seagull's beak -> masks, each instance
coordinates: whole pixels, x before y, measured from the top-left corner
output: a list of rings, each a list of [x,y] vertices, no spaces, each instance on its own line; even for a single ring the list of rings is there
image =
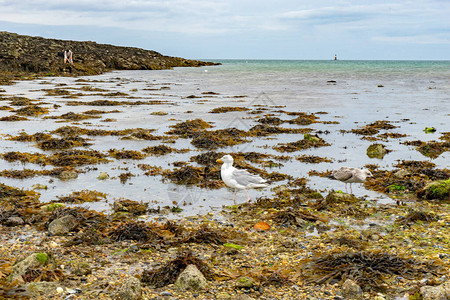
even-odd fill
[[[221,159],[217,159],[216,162],[221,163],[223,163],[223,160]]]

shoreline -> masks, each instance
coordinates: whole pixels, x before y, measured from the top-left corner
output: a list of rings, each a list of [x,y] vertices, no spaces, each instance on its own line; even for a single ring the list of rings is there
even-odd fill
[[[0,185],[0,228],[2,240],[0,252],[0,297],[27,296],[59,299],[62,295],[71,299],[117,298],[129,285],[142,292],[144,299],[291,299],[302,298],[341,299],[348,296],[344,284],[351,274],[364,274],[352,278],[362,289],[364,299],[407,299],[406,294],[417,295],[447,283],[450,275],[450,207],[446,200],[427,200],[426,186],[431,181],[448,180],[448,169],[434,166],[429,158],[405,160],[392,167],[381,166],[375,161],[369,167],[376,177],[363,187],[389,195],[392,204],[380,204],[373,198],[359,194],[355,197],[339,191],[345,187],[341,182],[333,190],[330,183],[309,185],[308,179],[326,175],[327,165],[319,169],[316,161],[341,159],[335,154],[325,154],[336,142],[332,134],[323,133],[327,129],[339,132],[338,141],[349,135],[364,144],[385,143],[389,146],[410,147],[408,155],[422,155],[419,149],[445,150],[448,135],[441,131],[433,137],[438,145],[404,136],[392,126],[412,126],[391,119],[355,124],[329,113],[296,110],[271,103],[248,105],[249,97],[238,94],[218,92],[208,86],[199,90],[179,82],[167,82],[164,77],[154,82],[156,74],[148,81],[138,82],[133,78],[116,77],[77,79],[68,83],[41,79],[26,88],[33,96],[0,93],[2,105],[12,107],[2,113],[9,118],[15,115],[29,120],[2,123],[9,136],[3,136],[1,141],[8,144],[8,150],[1,153],[3,163],[11,161],[21,172],[5,169],[2,176],[27,176],[38,183],[44,178],[48,187],[65,185],[80,180],[70,176],[84,176],[95,184],[106,183],[124,190],[127,186],[121,180],[139,185],[142,180],[169,181],[181,187],[192,186],[226,198],[225,190],[217,174],[219,166],[211,164],[231,142],[246,146],[272,143],[270,147],[234,152],[237,165],[276,181],[267,191],[255,192],[254,202],[231,206],[231,197],[222,211],[170,220],[168,213],[176,205],[154,212],[155,203],[142,203],[135,198],[110,200],[111,214],[70,207],[70,203],[103,200],[102,190],[96,192],[87,186],[87,193],[64,193],[53,202],[41,203],[36,191]],[[208,280],[208,289],[196,291],[180,291],[172,281],[190,263],[194,263]],[[248,130],[227,128],[229,114],[250,120]],[[140,111],[159,122],[154,124],[126,123],[118,128],[132,114],[136,119]],[[16,284],[9,280],[20,271],[13,265],[27,257],[34,263],[33,254],[38,262],[24,269]],[[294,175],[287,168],[295,163],[310,164],[315,173]],[[110,178],[98,179],[104,159],[117,163],[117,172],[108,171]],[[27,122],[46,126],[19,133],[15,124],[27,126]],[[375,262],[383,266],[380,277],[367,268]],[[160,168],[151,163],[165,161],[169,152],[175,157]],[[196,121],[190,110],[197,107],[203,118]],[[319,263],[324,261],[341,267],[331,268]],[[168,286],[162,274],[171,274]],[[443,155],[438,151],[428,153],[431,157]],[[385,269],[394,263],[401,267],[397,269]],[[108,141],[104,148],[96,148],[96,143],[102,144]],[[45,155],[20,155],[24,153],[40,153]],[[347,270],[340,262],[352,267]],[[411,141],[411,146],[399,142]]]

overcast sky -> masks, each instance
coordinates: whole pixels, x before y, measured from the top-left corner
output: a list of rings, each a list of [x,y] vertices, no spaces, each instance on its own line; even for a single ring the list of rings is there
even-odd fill
[[[0,30],[41,37],[74,40],[88,40],[116,45],[133,46],[157,51],[164,54],[189,58],[302,59],[331,59],[336,53],[340,59],[393,59],[450,60],[450,0],[424,0],[418,1],[384,0],[357,1],[301,0],[256,1],[236,0],[209,1],[193,0],[168,0],[164,1],[142,0],[127,1],[121,0],[77,0],[73,1],[47,0],[0,0]]]

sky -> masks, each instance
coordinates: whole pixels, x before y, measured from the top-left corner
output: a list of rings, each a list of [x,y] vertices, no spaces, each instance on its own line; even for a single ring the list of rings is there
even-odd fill
[[[149,0],[78,0],[74,1],[48,0],[0,0],[0,30],[41,37],[102,43],[143,48],[167,55],[196,59],[332,59],[336,53],[339,59],[374,60],[450,60],[450,0],[445,0],[384,0],[349,0],[313,0],[257,0],[208,0],[167,0],[163,1]]]

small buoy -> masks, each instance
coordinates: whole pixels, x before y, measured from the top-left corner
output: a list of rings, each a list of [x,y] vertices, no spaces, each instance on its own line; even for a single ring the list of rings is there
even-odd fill
[[[208,72],[208,70],[204,70],[204,72]]]

